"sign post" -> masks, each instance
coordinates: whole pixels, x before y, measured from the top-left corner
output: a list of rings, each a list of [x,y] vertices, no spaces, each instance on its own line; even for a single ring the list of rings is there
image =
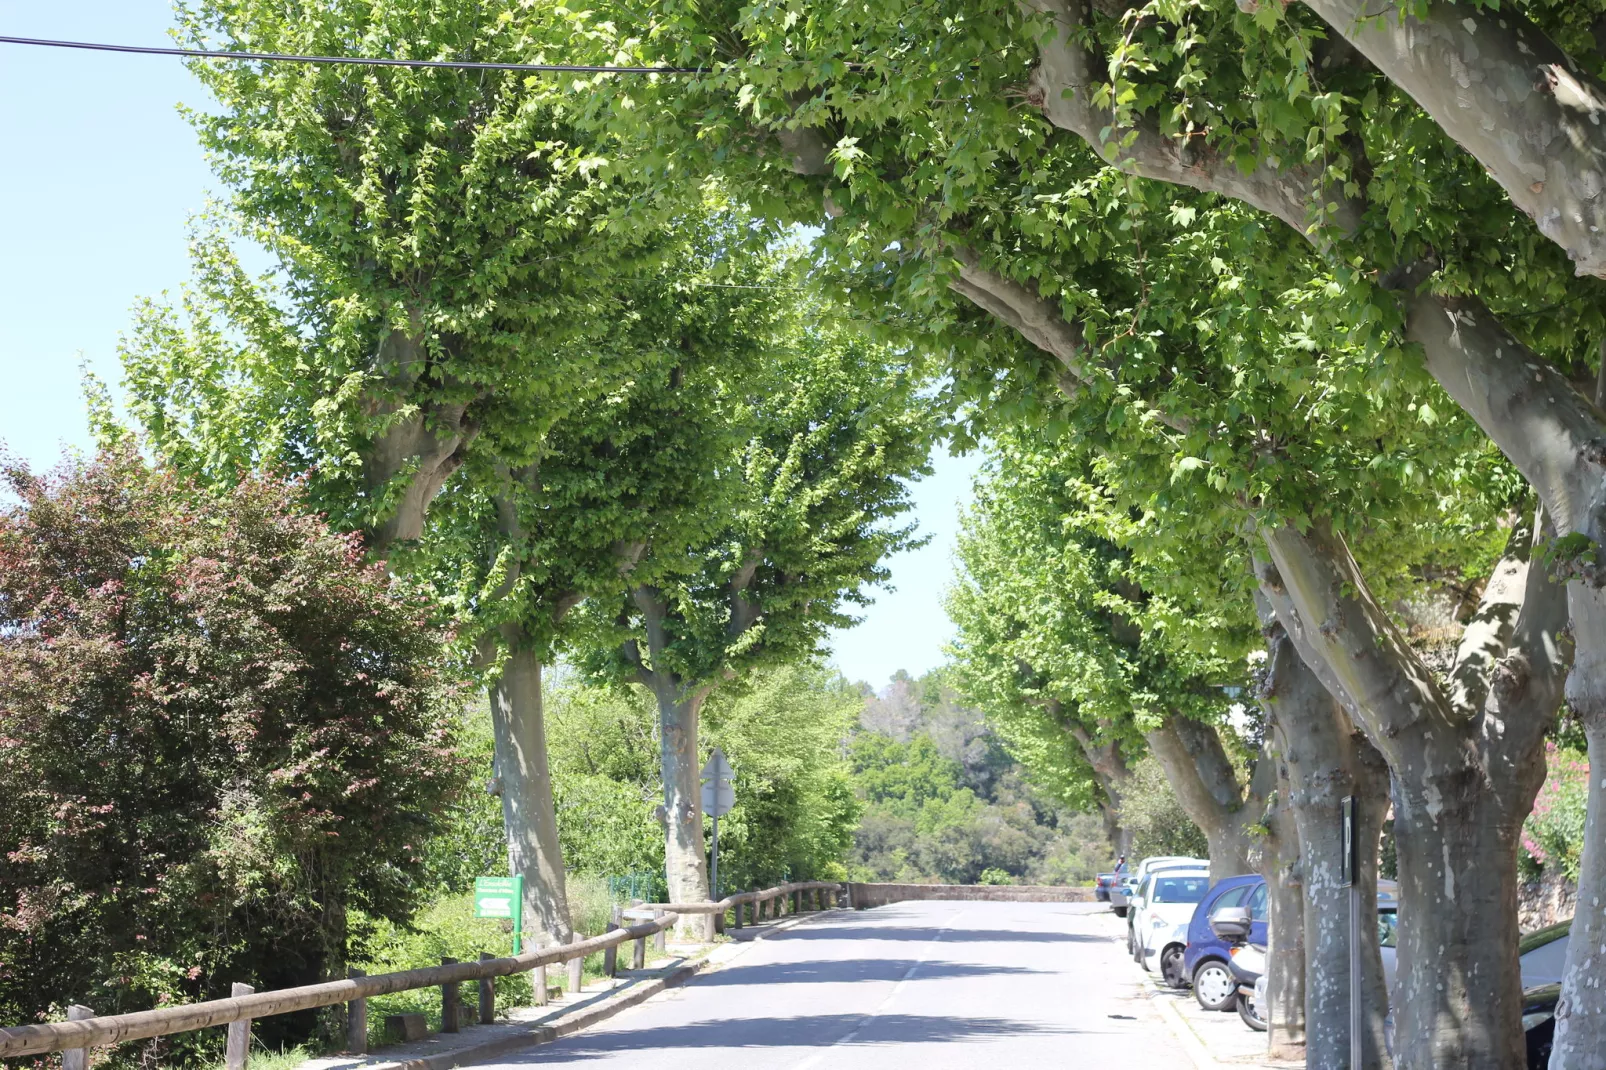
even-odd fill
[[[1357,825],[1357,798],[1352,795],[1341,799],[1342,843],[1341,884],[1350,890],[1349,958],[1350,976],[1350,1045],[1352,1070],[1359,1070],[1362,1066],[1361,962],[1360,949],[1361,899],[1363,890],[1359,881],[1359,841]]]
[[[718,819],[730,811],[735,803],[733,770],[720,748],[716,747],[700,773],[702,781],[701,796],[702,810],[712,819],[711,898],[716,901],[720,900],[718,878],[718,860],[719,854]]]
[[[523,879],[522,874],[510,877],[476,877],[474,895],[475,917],[510,920],[512,925],[512,951],[515,956],[522,951],[521,943],[523,911]]]

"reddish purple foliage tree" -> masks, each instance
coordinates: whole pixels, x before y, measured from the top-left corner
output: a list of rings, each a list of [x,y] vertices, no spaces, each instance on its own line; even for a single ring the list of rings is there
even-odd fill
[[[421,602],[364,559],[360,543],[304,513],[296,484],[248,477],[226,496],[208,495],[171,473],[149,468],[130,445],[40,477],[13,463],[0,471],[15,503],[0,510],[0,1025],[32,1019],[72,1001],[109,1013],[222,994],[234,980],[271,988],[325,979],[345,961],[350,910],[403,921],[429,889],[422,851],[465,775],[453,748],[456,704],[444,668],[443,642]],[[315,1025],[310,1017],[262,1022],[263,1030],[292,1040]]]

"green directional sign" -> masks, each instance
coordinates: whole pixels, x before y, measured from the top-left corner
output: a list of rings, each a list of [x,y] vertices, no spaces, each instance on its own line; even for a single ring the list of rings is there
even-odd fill
[[[475,917],[508,920],[512,922],[513,953],[518,954],[521,950],[522,920],[522,898],[523,876],[476,878],[474,894]]]

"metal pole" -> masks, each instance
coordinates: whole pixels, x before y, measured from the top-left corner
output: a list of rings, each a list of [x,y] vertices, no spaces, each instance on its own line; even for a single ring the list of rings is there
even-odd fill
[[[1350,886],[1350,1028],[1351,1070],[1362,1070],[1362,1012],[1360,934],[1362,889],[1358,880]]]
[[[712,819],[712,852],[711,875],[712,900],[716,902],[720,901],[718,874],[719,848],[719,820],[716,814]]]

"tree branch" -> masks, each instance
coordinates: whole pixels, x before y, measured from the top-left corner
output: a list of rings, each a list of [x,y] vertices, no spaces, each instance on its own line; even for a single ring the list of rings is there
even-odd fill
[[[1211,836],[1218,835],[1232,822],[1243,805],[1243,797],[1236,776],[1215,728],[1182,716],[1168,716],[1158,728],[1145,733],[1151,749],[1162,766],[1185,811]]]
[[[1444,131],[1482,164],[1522,211],[1575,262],[1578,274],[1606,275],[1606,90],[1511,4],[1492,8],[1434,0],[1422,17],[1401,18],[1363,0],[1303,0],[1435,120]]]
[[[1108,163],[1133,175],[1232,197],[1277,217],[1315,243],[1311,219],[1329,202],[1338,205],[1327,221],[1345,234],[1355,231],[1361,217],[1361,204],[1327,181],[1321,168],[1304,162],[1280,170],[1260,161],[1247,174],[1200,138],[1166,137],[1151,118],[1140,119],[1135,126],[1119,126],[1113,112],[1095,107],[1092,91],[1099,80],[1097,63],[1078,40],[1089,16],[1081,0],[1021,0],[1025,10],[1049,16],[1052,32],[1038,44],[1039,62],[1030,79],[1027,98],[1055,126],[1077,135]]]

